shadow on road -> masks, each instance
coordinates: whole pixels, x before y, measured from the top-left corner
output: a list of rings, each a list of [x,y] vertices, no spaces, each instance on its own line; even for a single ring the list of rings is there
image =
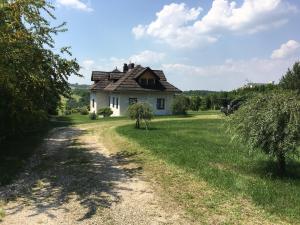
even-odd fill
[[[31,209],[34,213],[31,216],[42,213],[46,213],[49,218],[56,216],[49,212],[49,209],[62,209],[66,203],[76,200],[84,208],[85,214],[81,216],[80,221],[90,218],[97,212],[97,209],[110,207],[113,202],[119,201],[118,191],[114,188],[116,183],[133,176],[141,171],[141,168],[123,169],[117,166],[118,163],[124,164],[132,162],[132,155],[124,154],[118,154],[114,156],[104,156],[97,145],[84,143],[80,140],[79,136],[84,134],[85,131],[79,130],[72,128],[56,128],[45,141],[39,150],[37,154],[32,160],[29,167],[20,177],[15,183],[0,189],[0,197],[5,200],[17,200],[19,204],[13,208],[8,209],[10,215],[15,214],[21,210],[26,206],[30,205]]]

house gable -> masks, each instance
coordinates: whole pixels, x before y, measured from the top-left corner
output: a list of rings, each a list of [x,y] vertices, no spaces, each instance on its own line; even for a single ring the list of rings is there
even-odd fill
[[[148,67],[145,68],[139,65],[135,67],[130,69],[126,73],[114,71],[110,72],[97,71],[93,71],[92,76],[92,80],[96,82],[91,88],[91,90],[101,90],[110,92],[121,91],[162,91],[178,93],[182,91],[175,87],[167,81],[163,71],[159,70],[153,70]]]
[[[146,88],[144,89],[149,89],[164,90],[165,88],[161,85],[160,81],[160,77],[154,72],[149,68],[146,68],[145,70],[141,72],[138,76],[135,77],[135,79],[141,87]]]

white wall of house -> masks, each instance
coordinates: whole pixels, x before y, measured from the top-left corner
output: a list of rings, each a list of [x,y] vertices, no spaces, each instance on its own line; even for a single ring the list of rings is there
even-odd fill
[[[119,116],[121,115],[120,110],[120,96],[119,94],[115,94],[113,93],[109,95],[110,100],[109,102],[109,106],[113,112],[112,116]]]
[[[97,111],[101,108],[108,107],[109,103],[109,96],[107,92],[103,92],[100,91],[96,92],[91,92],[90,95],[90,110],[91,114],[93,112],[97,113]],[[93,103],[93,99],[94,101],[94,106]]]
[[[174,93],[158,92],[149,92],[143,93],[127,92],[117,93],[95,92],[91,92],[90,99],[90,112],[97,112],[101,108],[107,107],[109,106],[113,112],[112,116],[125,116],[127,112],[129,105],[129,99],[132,98],[132,99],[136,98],[138,102],[145,102],[149,104],[152,108],[155,115],[168,115],[172,114],[171,105],[174,97]],[[164,109],[157,109],[157,99],[164,99]],[[93,105],[93,98],[94,100],[94,108]]]
[[[118,115],[126,115],[127,110],[129,105],[129,98],[136,98],[138,103],[139,102],[145,102],[149,104],[152,108],[155,115],[168,115],[172,113],[171,106],[174,95],[173,93],[158,92],[152,93],[136,93],[128,92],[126,93],[121,93],[120,96],[120,114]],[[160,98],[164,99],[165,105],[164,109],[157,109],[157,99]]]

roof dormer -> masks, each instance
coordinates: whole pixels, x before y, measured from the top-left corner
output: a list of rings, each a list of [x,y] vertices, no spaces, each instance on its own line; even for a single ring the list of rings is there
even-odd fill
[[[149,68],[148,67],[146,68],[135,76],[135,80],[138,82],[141,87],[151,89],[161,89],[162,87],[159,80],[160,80],[160,77]]]

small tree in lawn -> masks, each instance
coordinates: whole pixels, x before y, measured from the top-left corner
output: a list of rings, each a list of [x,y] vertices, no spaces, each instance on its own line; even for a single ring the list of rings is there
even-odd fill
[[[234,138],[238,138],[247,143],[251,149],[260,149],[267,154],[276,158],[278,166],[279,172],[282,176],[285,172],[286,164],[286,158],[293,153],[297,153],[297,148],[300,143],[300,100],[294,92],[278,91],[265,94],[261,94],[249,100],[237,111],[229,117],[229,131],[234,134]]]
[[[136,103],[131,105],[130,105],[128,109],[128,112],[130,119],[135,120],[136,120],[136,122],[135,127],[139,129],[140,127],[141,121],[144,121],[146,126],[146,129],[148,129],[148,125],[149,121],[153,118],[153,113],[151,108],[149,104],[145,103]]]

